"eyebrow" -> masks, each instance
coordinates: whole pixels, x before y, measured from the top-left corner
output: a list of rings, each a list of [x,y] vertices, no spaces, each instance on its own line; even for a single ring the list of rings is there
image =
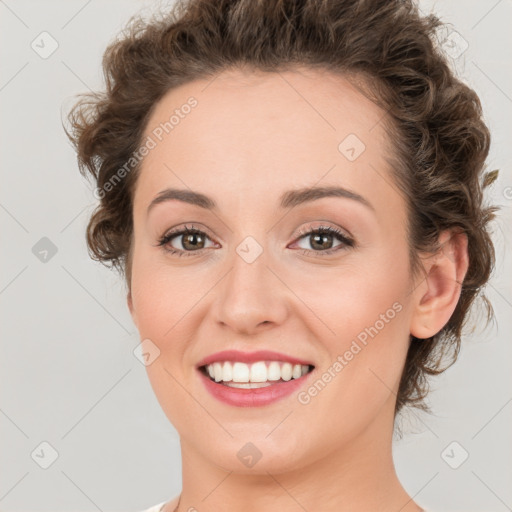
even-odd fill
[[[287,191],[280,196],[280,205],[281,209],[289,209],[305,203],[328,197],[339,197],[353,200],[362,204],[374,212],[376,211],[371,203],[362,196],[350,190],[336,186],[328,186],[324,187],[309,187]],[[218,210],[217,203],[211,198],[201,193],[183,189],[168,188],[161,191],[150,203],[147,210],[148,214],[153,207],[160,203],[172,200],[176,200],[200,207],[209,210]]]

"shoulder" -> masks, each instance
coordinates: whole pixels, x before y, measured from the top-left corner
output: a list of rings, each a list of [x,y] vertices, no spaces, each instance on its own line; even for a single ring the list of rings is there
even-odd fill
[[[161,502],[148,508],[140,512],[161,512],[165,506],[166,510],[168,510],[173,511],[176,506],[177,506],[178,502],[179,496],[176,496],[176,497],[169,501],[167,501]]]

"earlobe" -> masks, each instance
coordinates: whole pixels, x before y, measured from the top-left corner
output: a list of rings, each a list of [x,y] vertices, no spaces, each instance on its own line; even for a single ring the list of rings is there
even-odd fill
[[[439,332],[447,324],[457,305],[461,291],[461,286],[467,271],[469,262],[467,248],[468,242],[467,235],[462,232],[445,231],[439,236],[440,249],[431,259],[426,267],[427,275],[422,284],[417,287],[414,306],[414,310],[411,320],[410,333],[415,337],[421,339],[430,338]]]

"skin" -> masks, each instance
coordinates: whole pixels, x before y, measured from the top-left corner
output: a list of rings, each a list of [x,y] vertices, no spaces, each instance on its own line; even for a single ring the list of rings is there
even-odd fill
[[[455,309],[468,263],[466,236],[442,232],[443,252],[423,259],[427,277],[410,278],[406,232],[406,202],[392,182],[386,158],[389,142],[382,120],[385,113],[343,78],[316,70],[299,69],[271,74],[240,71],[223,72],[212,81],[198,80],[168,92],[156,106],[146,128],[145,137],[193,95],[199,103],[145,158],[136,186],[133,209],[134,228],[132,277],[128,305],[142,340],[149,338],[161,352],[146,369],[156,397],[181,438],[183,487],[179,512],[193,507],[201,511],[262,511],[420,511],[419,507],[401,486],[394,468],[391,449],[396,394],[411,335],[426,339],[442,329]],[[319,377],[367,326],[371,326],[397,301],[402,309],[308,404],[300,404],[296,393],[265,407],[239,408],[219,402],[205,390],[194,367],[201,358],[223,349],[274,350],[312,361]],[[348,198],[327,197],[281,211],[278,202],[283,191],[310,186],[343,186],[366,198],[376,211]],[[158,204],[147,214],[148,204],[166,187],[189,189],[211,196],[219,206],[215,213],[174,199]],[[157,246],[159,238],[172,228],[192,224],[207,235],[197,250],[186,244],[186,235],[173,238],[172,247],[188,252],[181,258]],[[336,227],[355,240],[356,247],[346,246],[334,236],[315,249],[311,235],[299,235],[321,225]],[[351,163],[337,148],[346,135],[355,133],[367,149]],[[250,265],[235,250],[246,236],[252,236],[262,247],[263,253]],[[263,455],[252,468],[244,467],[236,453],[250,441]],[[325,257],[319,253],[337,246],[339,250]],[[171,512],[178,502],[168,502],[163,511]]]

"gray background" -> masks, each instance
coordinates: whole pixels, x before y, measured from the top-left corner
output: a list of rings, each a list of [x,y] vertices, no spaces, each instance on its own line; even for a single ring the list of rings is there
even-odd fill
[[[157,5],[152,1],[90,0],[56,1],[0,0],[0,38],[1,172],[0,219],[2,234],[0,289],[1,326],[0,409],[1,447],[0,510],[7,511],[128,511],[137,511],[177,495],[181,488],[179,438],[155,399],[143,366],[133,354],[139,339],[126,307],[124,285],[118,276],[88,258],[84,237],[87,219],[95,204],[90,185],[79,176],[74,153],[61,128],[61,118],[74,101],[74,94],[103,87],[100,64],[103,50],[133,13]],[[487,197],[503,207],[493,236],[497,249],[497,270],[486,291],[495,308],[497,323],[483,330],[483,315],[474,315],[475,332],[466,338],[458,363],[434,382],[434,391],[430,399],[434,415],[410,413],[403,419],[404,437],[394,443],[397,471],[407,490],[424,507],[438,511],[512,511],[512,423],[511,356],[512,280],[511,271],[512,223],[511,125],[512,121],[511,56],[512,1],[443,0],[438,2],[424,1],[419,4],[425,13],[433,7],[460,35],[448,34],[446,51],[460,52],[467,40],[468,49],[452,59],[461,76],[475,88],[481,99],[493,137],[488,169],[501,168],[500,178]],[[32,41],[40,42],[44,30],[59,44],[56,52],[44,59],[31,48]],[[53,448],[59,456],[47,470],[40,467],[51,462]],[[459,465],[467,451],[469,458],[455,470],[451,466]],[[58,251],[54,255],[48,242],[46,236]],[[51,48],[49,39],[45,39],[45,52]]]

